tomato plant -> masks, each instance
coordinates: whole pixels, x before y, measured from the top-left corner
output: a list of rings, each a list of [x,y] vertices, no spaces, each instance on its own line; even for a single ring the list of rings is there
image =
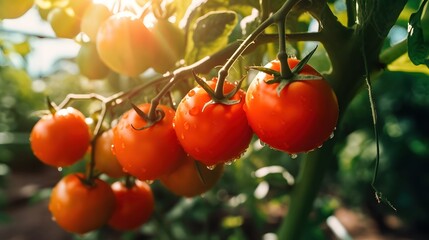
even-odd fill
[[[277,90],[280,83],[275,83],[269,84],[268,81],[273,79],[273,76],[264,72],[258,73],[251,83],[247,91],[245,110],[250,125],[255,133],[261,141],[272,147],[292,154],[311,151],[320,146],[328,139],[333,132],[337,123],[339,112],[338,104],[336,96],[328,82],[323,79],[320,74],[309,65],[305,65],[299,74],[306,75],[320,76],[320,79],[304,80],[293,80],[286,85],[279,93]],[[276,59],[264,66],[276,71],[280,71],[280,62]],[[300,60],[289,58],[288,63],[291,68],[295,67]]]
[[[52,190],[49,203],[49,209],[54,219],[59,226],[67,231],[80,234],[83,234],[101,227],[102,226],[107,223],[114,211],[115,205],[115,196],[109,184],[99,179],[95,179],[93,183],[89,185],[83,182],[84,178],[84,175],[80,173],[68,174],[60,180]]]
[[[116,157],[112,152],[113,138],[113,130],[109,129],[97,137],[93,150],[94,152],[95,168],[113,178],[118,178],[126,175],[122,169],[124,168],[119,163]]]
[[[36,157],[46,164],[58,167],[68,166],[74,163],[83,157],[87,151],[90,141],[90,135],[88,126],[85,122],[85,117],[81,112],[73,108],[70,107],[61,109],[52,114],[45,115],[36,123],[31,132],[30,141],[32,150]]]
[[[123,231],[135,229],[149,220],[155,208],[154,205],[155,203],[153,194],[151,188],[147,183],[138,180],[128,186],[123,182],[115,182],[111,185],[116,201],[116,207],[112,215],[107,224],[114,229]]]
[[[247,119],[243,107],[245,100],[245,92],[240,90],[229,100],[237,100],[238,103],[230,105],[219,103],[207,104],[212,100],[208,93],[201,87],[197,86],[188,92],[186,96],[182,99],[177,108],[174,120],[174,126],[177,137],[186,152],[197,160],[208,166],[231,161],[240,157],[247,148],[250,142],[253,133],[247,122]],[[226,81],[223,90],[226,93],[233,91],[236,85]],[[215,79],[206,83],[214,90],[217,81]]]
[[[153,180],[158,178],[158,177],[171,171],[178,165],[184,154],[182,149],[176,137],[172,124],[175,111],[166,105],[161,105],[157,108],[165,114],[162,119],[151,126],[146,128],[148,122],[133,109],[130,110],[121,117],[118,123],[113,129],[113,151],[125,171],[141,180]],[[147,113],[151,105],[147,102],[138,106],[141,111]],[[143,127],[145,129],[135,129]]]
[[[188,155],[187,155],[178,167],[170,173],[167,174],[160,177],[160,181],[167,189],[175,194],[180,196],[191,197],[197,196],[206,192],[214,186],[218,181],[222,175],[224,170],[224,165],[220,164],[216,165],[213,169],[208,169],[208,167],[200,163]]]
[[[142,20],[130,12],[120,12],[110,17],[103,22],[99,28],[96,39],[97,49],[102,60],[108,66],[113,70],[119,73],[129,76],[137,76],[150,67],[153,62],[155,55],[154,51],[155,41],[152,34],[144,24]]]

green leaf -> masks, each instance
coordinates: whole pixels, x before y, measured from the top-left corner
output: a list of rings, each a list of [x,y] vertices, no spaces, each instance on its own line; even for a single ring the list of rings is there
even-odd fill
[[[230,35],[238,21],[236,13],[232,11],[212,11],[197,19],[194,25],[194,29],[192,37],[193,42],[194,46],[190,54],[194,59],[199,59],[206,56],[210,55],[226,46],[228,42],[228,36]]]
[[[408,53],[409,57],[413,64],[417,65],[424,64],[429,67],[429,39],[425,39],[421,20],[424,7],[427,3],[427,0],[425,0],[421,5],[417,12],[411,14],[409,22],[408,35]]]

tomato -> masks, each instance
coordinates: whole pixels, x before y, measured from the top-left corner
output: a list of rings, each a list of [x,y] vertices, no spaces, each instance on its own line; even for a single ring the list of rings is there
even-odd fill
[[[78,18],[81,18],[83,15],[86,9],[92,4],[92,0],[69,0],[68,5],[74,12]]]
[[[48,16],[48,20],[56,36],[62,38],[74,38],[80,31],[80,21],[75,15],[71,8],[54,8],[49,12]]]
[[[179,196],[192,197],[202,194],[206,192],[214,186],[218,181],[222,175],[224,168],[224,164],[218,164],[214,169],[210,170],[204,165],[195,161],[193,158],[187,155],[182,163],[172,172],[160,178],[161,183],[170,191]],[[199,168],[200,174],[198,171],[197,166]],[[198,166],[195,164],[199,164]]]
[[[98,31],[96,39],[97,49],[102,60],[105,64],[118,73],[130,76],[137,76],[149,68],[154,58],[155,41],[151,33],[143,23],[143,21],[133,14],[129,12],[121,12],[110,17],[103,22]]]
[[[90,186],[83,183],[82,180],[85,176],[81,173],[76,173],[67,175],[58,182],[52,190],[49,203],[49,209],[54,219],[58,225],[66,231],[81,234],[97,229],[105,225],[112,215],[115,208],[115,196],[109,184],[99,179],[94,179],[94,184]]]
[[[31,148],[36,157],[46,164],[53,166],[60,167],[68,166],[76,162],[84,156],[89,146],[90,138],[89,128],[85,122],[85,117],[81,112],[73,108],[69,107],[64,109],[59,110],[54,114],[45,115],[36,123],[31,132],[30,137]]]
[[[150,29],[153,34],[157,42],[156,57],[153,62],[152,65],[156,72],[163,73],[175,67],[176,62],[183,58],[185,51],[185,36],[183,31],[175,25],[167,20],[163,19],[158,19],[154,24],[153,28]]]
[[[91,41],[95,42],[99,27],[104,21],[112,15],[111,11],[109,9],[106,5],[102,4],[93,4],[89,6],[88,6],[83,15],[82,18],[80,28],[81,26],[81,31],[85,33],[91,40]]]
[[[116,157],[112,152],[113,138],[113,130],[109,129],[101,134],[96,140],[94,149],[95,167],[98,170],[104,173],[113,178],[118,178],[126,175],[122,169],[122,165],[120,165]]]
[[[175,131],[180,142],[186,152],[194,158],[206,165],[210,166],[229,161],[239,158],[249,145],[253,133],[247,122],[246,116],[243,107],[245,100],[245,91],[239,90],[230,100],[239,100],[237,104],[229,105],[218,103],[207,105],[203,111],[204,105],[212,99],[209,95],[202,87],[198,86],[188,92],[188,93],[181,101],[178,106],[174,120]],[[229,93],[235,88],[235,84],[225,81],[224,88],[224,93]],[[206,83],[214,90],[216,83],[216,78],[212,81]]]
[[[259,72],[251,83],[247,91],[245,109],[249,123],[255,133],[261,141],[276,149],[292,154],[310,151],[320,146],[330,137],[336,126],[339,113],[339,109],[336,95],[326,80],[321,77],[320,80],[298,80],[290,82],[278,95],[276,90],[279,83],[267,84],[266,81],[273,79],[272,75],[263,72]],[[321,76],[318,72],[308,65],[306,65],[299,74]],[[279,71],[280,69],[280,61],[274,60],[264,67]],[[288,63],[292,69],[300,61],[298,60],[289,58]]]
[[[34,0],[0,0],[0,19],[12,19],[17,18],[25,14],[34,4]]]
[[[101,60],[98,54],[95,43],[91,42],[82,43],[81,47],[78,53],[76,58],[76,62],[79,68],[81,74],[85,76],[90,79],[101,79],[105,78],[109,74],[110,70]]]
[[[111,187],[115,195],[116,201],[116,206],[113,214],[107,224],[114,229],[123,231],[132,230],[138,227],[149,220],[154,210],[154,199],[152,191],[150,187],[147,183],[137,180],[133,186],[129,188],[122,182],[114,182]]]
[[[123,115],[116,126],[113,129],[113,151],[125,171],[141,180],[153,180],[173,170],[180,162],[184,154],[175,134],[172,124],[173,118],[175,113],[173,109],[164,105],[159,105],[158,109],[162,110],[165,114],[164,118],[150,127],[142,130],[137,130],[132,127],[141,128],[148,124],[133,108]],[[148,113],[151,105],[147,102],[138,106],[143,112]]]

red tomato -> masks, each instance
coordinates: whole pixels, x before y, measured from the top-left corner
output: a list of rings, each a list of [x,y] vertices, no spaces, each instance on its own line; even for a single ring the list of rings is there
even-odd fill
[[[121,12],[106,19],[99,28],[96,39],[97,50],[98,50],[100,57],[108,67],[121,74],[129,76],[137,76],[150,67],[154,58],[155,42],[151,32],[146,27],[141,19],[129,12]]]
[[[245,109],[249,123],[255,133],[261,141],[276,149],[292,154],[310,151],[322,145],[330,136],[336,127],[339,111],[336,95],[328,83],[322,78],[319,80],[299,80],[290,82],[281,92],[279,97],[276,90],[279,83],[267,84],[266,81],[273,79],[272,75],[263,72],[259,72],[251,83],[247,91]],[[306,65],[299,74],[321,76],[318,72],[308,65]],[[280,72],[280,61],[274,60],[264,66]],[[295,59],[288,59],[289,66],[292,68],[300,61]]]
[[[224,168],[224,164],[218,164],[214,169],[210,170],[204,165],[200,163],[196,163],[194,159],[188,155],[180,165],[172,172],[160,178],[161,183],[170,191],[177,195],[187,197],[192,197],[203,194],[213,187],[218,181],[222,175]],[[199,174],[196,164],[199,164]]]
[[[85,117],[81,112],[73,108],[69,107],[69,108],[62,109],[53,114],[43,116],[35,125],[31,131],[30,140],[32,150],[36,157],[46,164],[53,166],[60,167],[68,166],[76,162],[84,156],[89,146],[90,140],[90,135],[88,126],[85,122]]]
[[[112,152],[113,138],[113,130],[109,129],[101,134],[96,140],[94,149],[95,167],[98,170],[104,173],[113,178],[118,178],[126,175],[122,169],[122,165],[120,165],[116,157]]]
[[[243,107],[245,100],[245,91],[239,90],[230,100],[239,100],[239,103],[228,105],[218,103],[207,105],[203,111],[204,105],[212,99],[202,87],[198,86],[193,89],[183,98],[178,106],[174,120],[175,131],[180,142],[186,152],[194,158],[206,165],[210,166],[230,161],[239,158],[249,145],[253,133],[248,124]],[[235,84],[225,81],[224,92],[229,93],[234,89]],[[206,82],[213,90],[216,84],[216,80]]]
[[[95,179],[92,186],[87,185],[82,182],[84,175],[80,173],[75,174],[70,174],[61,179],[52,190],[49,205],[49,209],[54,219],[60,227],[67,231],[80,234],[83,234],[101,227],[109,220],[115,208],[115,197],[109,184],[99,179]]]
[[[132,127],[139,128],[146,126],[147,122],[132,109],[125,113],[121,118],[118,123],[113,129],[113,151],[125,171],[141,180],[153,180],[173,170],[178,165],[184,154],[175,134],[172,123],[175,112],[169,107],[159,104],[158,109],[162,110],[165,114],[164,118],[152,126],[142,130],[137,130]],[[143,112],[148,113],[151,105],[148,103],[138,106]]]
[[[137,180],[133,186],[129,188],[122,182],[117,182],[113,183],[111,187],[115,195],[116,201],[116,207],[113,214],[107,224],[114,229],[124,231],[128,230],[132,230],[138,227],[149,220],[154,210],[154,199],[151,188],[147,183]]]

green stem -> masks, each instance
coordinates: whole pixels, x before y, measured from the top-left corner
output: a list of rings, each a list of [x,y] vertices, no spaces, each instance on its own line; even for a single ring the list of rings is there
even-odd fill
[[[288,64],[287,58],[288,58],[286,51],[286,46],[285,25],[285,18],[282,18],[277,21],[278,27],[279,48],[279,50],[277,56],[280,62],[281,72],[280,72],[282,77],[288,79],[292,78],[293,74]]]
[[[241,44],[219,71],[218,74],[218,81],[215,88],[215,94],[216,98],[221,99],[224,97],[223,92],[223,88],[224,82],[228,74],[229,70],[235,62],[243,53],[265,29],[277,21],[277,20],[282,18],[282,16],[286,16],[288,12],[292,9],[293,6],[297,4],[300,0],[287,0],[279,10],[268,18],[257,27]]]
[[[324,144],[323,148],[319,149],[308,154],[304,160],[301,170],[291,192],[291,197],[287,214],[283,220],[278,232],[278,239],[287,240],[295,240],[300,239],[300,236],[306,224],[308,216],[312,209],[314,199],[315,199],[320,188],[326,171],[333,157],[332,152],[334,144],[334,141],[331,140]]]
[[[407,40],[405,37],[405,39],[389,48],[388,48],[382,52],[381,53],[379,57],[380,62],[385,65],[387,65],[391,63],[407,52],[408,48]]]

